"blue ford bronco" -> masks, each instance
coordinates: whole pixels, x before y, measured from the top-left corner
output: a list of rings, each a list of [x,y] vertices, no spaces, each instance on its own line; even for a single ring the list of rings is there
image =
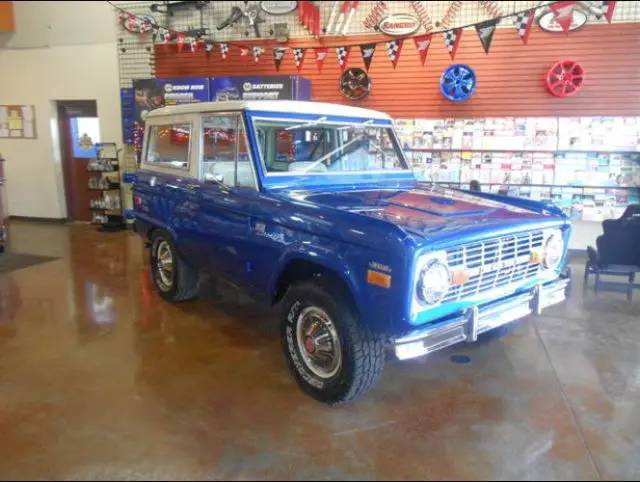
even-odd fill
[[[230,101],[161,108],[148,114],[141,164],[134,187],[135,230],[148,241],[152,276],[160,296],[173,303],[197,297],[200,272],[216,276],[281,309],[281,335],[284,355],[291,372],[303,391],[324,403],[335,404],[351,401],[371,389],[381,375],[387,346],[402,360],[422,356],[461,342],[471,343],[504,335],[513,322],[564,300],[570,280],[564,271],[571,226],[562,211],[552,205],[490,194],[443,188],[416,181],[403,154],[389,116],[375,111],[322,103],[287,101]]]

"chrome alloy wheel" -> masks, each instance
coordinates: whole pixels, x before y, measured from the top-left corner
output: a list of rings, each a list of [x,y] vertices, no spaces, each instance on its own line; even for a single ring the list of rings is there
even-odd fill
[[[165,291],[169,291],[172,287],[174,282],[174,262],[171,248],[167,241],[163,240],[158,243],[156,250],[156,262],[157,272],[160,279],[161,288]]]
[[[334,324],[326,312],[319,308],[314,306],[304,309],[299,315],[296,326],[296,337],[299,350],[307,368],[315,375],[323,379],[333,378],[339,371],[342,366],[342,350],[340,340]]]

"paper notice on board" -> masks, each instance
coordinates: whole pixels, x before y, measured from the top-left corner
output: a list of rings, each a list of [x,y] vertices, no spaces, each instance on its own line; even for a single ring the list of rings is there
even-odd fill
[[[34,125],[33,127],[34,122],[33,109],[29,106],[22,106],[22,117],[24,121],[23,124],[23,137],[27,138],[31,138],[35,137],[34,132]]]

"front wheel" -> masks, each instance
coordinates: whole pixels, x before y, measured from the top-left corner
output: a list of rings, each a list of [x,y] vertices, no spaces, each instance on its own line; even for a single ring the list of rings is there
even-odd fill
[[[371,389],[379,379],[384,363],[384,345],[381,339],[361,323],[348,302],[316,283],[302,283],[290,287],[283,300],[283,316],[281,330],[283,350],[289,369],[302,390],[317,400],[332,405],[349,402],[363,395]]]

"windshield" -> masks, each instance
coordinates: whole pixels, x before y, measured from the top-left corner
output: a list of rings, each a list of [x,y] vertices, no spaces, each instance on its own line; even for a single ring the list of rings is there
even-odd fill
[[[267,175],[272,174],[296,173],[305,174],[342,173],[368,173],[380,171],[406,171],[407,167],[391,130],[391,126],[375,126],[372,121],[363,120],[361,124],[352,124],[328,122],[325,117],[314,121],[302,122],[294,120],[266,119],[255,119],[255,129],[259,144],[262,158]]]

